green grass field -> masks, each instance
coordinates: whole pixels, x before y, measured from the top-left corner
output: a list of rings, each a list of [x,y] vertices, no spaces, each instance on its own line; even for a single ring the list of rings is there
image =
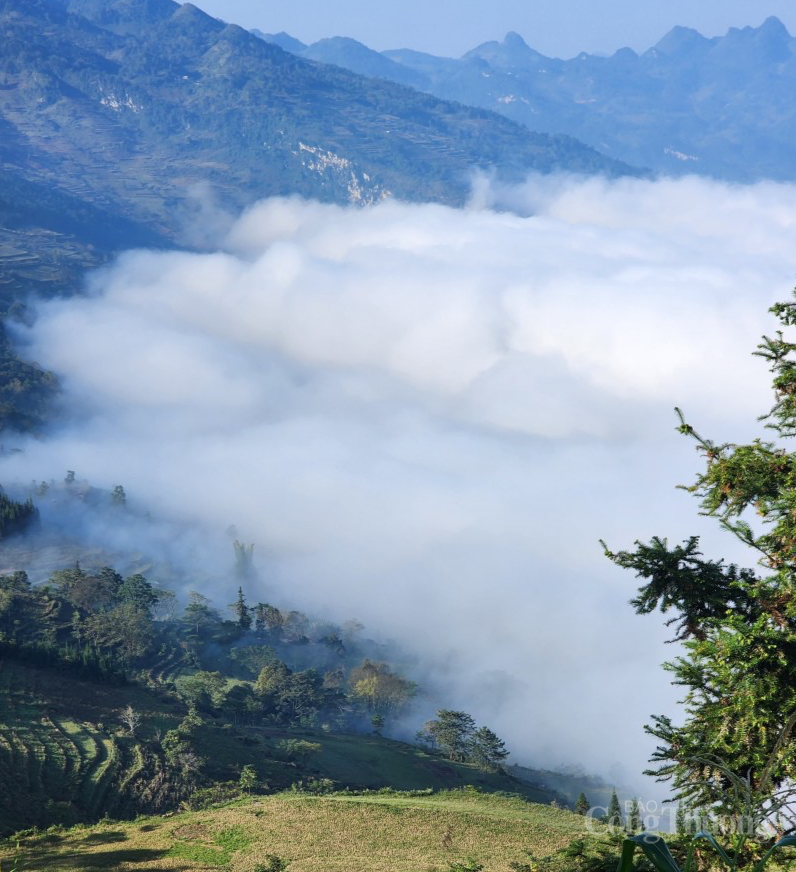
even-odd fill
[[[52,824],[92,823],[105,815],[118,818],[175,809],[180,799],[162,778],[163,761],[154,738],[177,725],[185,708],[161,688],[136,685],[112,687],[77,680],[55,670],[37,669],[8,661],[0,663],[0,782],[0,837],[31,826],[46,827]],[[339,787],[376,789],[386,786],[401,790],[460,788],[469,784],[487,792],[517,792],[534,801],[549,803],[556,794],[506,775],[483,773],[472,765],[452,763],[412,745],[372,735],[350,735],[319,731],[237,727],[209,717],[197,733],[197,752],[207,761],[202,774],[211,781],[236,781],[243,765],[252,764],[269,791],[283,790],[303,778],[329,778]],[[304,738],[320,744],[322,749],[304,768],[285,758],[278,746],[284,738]],[[143,716],[136,738],[125,734],[118,712],[129,703]]]
[[[290,872],[446,872],[452,863],[475,859],[488,872],[509,872],[511,863],[529,862],[528,851],[538,857],[552,854],[584,834],[584,819],[570,812],[516,798],[480,794],[467,789],[420,796],[382,794],[317,796],[282,794],[254,798],[210,811],[185,813],[166,817],[140,819],[130,823],[106,823],[40,834],[23,840],[24,869],[69,872],[80,870],[167,870],[171,872],[216,869],[232,872],[255,872],[259,864],[267,868],[269,854],[288,860]]]

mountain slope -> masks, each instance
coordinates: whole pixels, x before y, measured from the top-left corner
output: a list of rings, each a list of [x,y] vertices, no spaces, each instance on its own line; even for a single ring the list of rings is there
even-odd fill
[[[390,82],[369,80],[342,69],[301,60],[235,26],[211,18],[192,5],[163,0],[0,0],[0,318],[23,309],[32,292],[42,296],[77,293],[86,270],[97,266],[122,249],[139,246],[197,245],[213,236],[204,227],[266,196],[295,194],[327,201],[369,203],[387,196],[461,204],[466,197],[472,170],[493,168],[510,177],[551,169],[618,174],[634,171],[569,138],[534,134],[498,115],[445,102]],[[34,368],[26,372],[5,341],[0,346],[0,367],[13,373],[13,396],[0,398],[0,429],[41,426],[54,379]]]
[[[796,84],[796,41],[778,19],[771,17],[759,27],[732,28],[725,36],[709,39],[688,28],[677,27],[641,56],[626,47],[608,58],[582,54],[570,60],[547,58],[529,47],[517,33],[509,33],[502,41],[486,42],[456,60],[404,50],[384,52],[382,56],[401,67],[401,77],[414,73],[413,85],[431,94],[496,111],[535,130],[569,134],[619,159],[667,173],[693,172],[744,182],[763,178],[796,180],[796,154],[791,146],[796,136],[796,106],[792,98]],[[325,61],[358,70],[376,69],[375,61],[361,49],[355,53],[337,39],[305,47],[285,46],[305,57],[320,57]],[[399,80],[386,65],[378,74]]]
[[[266,195],[296,193],[328,200],[368,202],[389,194],[410,199],[460,203],[466,194],[468,174],[476,167],[497,167],[511,176],[533,169],[620,173],[629,170],[568,138],[534,134],[493,114],[452,104],[385,82],[374,83],[340,69],[305,62],[241,29],[211,18],[189,3],[181,6],[168,0],[67,0],[2,0],[0,14],[4,37],[0,47],[0,117],[9,134],[0,145],[2,163],[32,181],[55,185],[60,191],[144,225],[150,231],[173,239],[178,229],[174,208],[186,202],[192,185],[210,182],[230,206],[239,207]]]
[[[180,711],[162,687],[148,688],[132,685],[117,687],[93,684],[47,668],[32,668],[6,660],[0,664],[0,774],[5,788],[0,800],[0,838],[22,828],[96,820],[105,815],[126,819],[140,812],[172,811],[188,794],[178,778],[169,772],[153,734],[177,726]],[[365,789],[441,790],[473,785],[486,792],[511,791],[543,804],[560,798],[556,792],[533,784],[534,772],[529,770],[530,783],[506,775],[480,772],[475,766],[447,761],[411,745],[381,737],[272,728],[234,727],[209,720],[197,736],[197,749],[208,761],[207,776],[216,782],[236,781],[242,765],[253,765],[271,790],[284,789],[303,778],[331,778],[337,786]],[[317,742],[322,749],[309,771],[299,769],[279,752],[279,741],[292,738]],[[144,719],[141,737],[133,738],[122,730],[118,712],[131,703]]]
[[[244,872],[290,868],[302,872],[413,872],[417,870],[529,868],[529,855],[547,857],[544,868],[554,872],[573,870],[573,857],[564,853],[565,846],[577,839],[577,863],[583,868],[614,868],[618,854],[596,824],[597,835],[586,835],[583,817],[562,810],[506,797],[483,796],[470,791],[449,791],[431,795],[347,795],[315,796],[286,794],[252,799],[225,807],[127,823],[103,822],[89,829],[78,828],[57,833],[24,835],[20,845],[23,868],[63,872],[89,869],[192,870],[219,868]],[[4,864],[13,854],[13,846],[0,850]]]

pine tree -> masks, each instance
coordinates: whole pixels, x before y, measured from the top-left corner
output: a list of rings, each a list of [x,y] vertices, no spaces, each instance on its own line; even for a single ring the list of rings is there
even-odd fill
[[[591,806],[584,792],[581,792],[579,795],[575,804],[575,809],[576,813],[583,816],[587,815],[591,807]]]
[[[638,798],[631,800],[629,811],[627,815],[627,829],[630,834],[635,834],[641,831],[642,827],[642,820],[643,816],[640,807]]]
[[[240,629],[245,632],[251,628],[252,622],[250,611],[246,604],[245,598],[241,587],[239,587],[236,602],[230,606],[237,616],[237,622]]]
[[[465,712],[441,709],[437,713],[437,719],[429,722],[425,725],[424,730],[428,735],[428,742],[441,751],[448,759],[461,762],[467,759],[470,748],[470,742],[475,730],[475,720]]]
[[[39,518],[39,513],[30,497],[24,504],[11,499],[0,489],[0,538],[24,531],[27,527],[38,524]]]
[[[610,801],[606,817],[606,822],[609,826],[618,828],[622,826],[623,822],[619,800],[615,789],[614,788]]]
[[[783,326],[773,337],[764,337],[756,354],[767,361],[773,374],[775,403],[764,417],[777,442],[760,437],[747,444],[721,443],[702,437],[677,410],[680,433],[693,440],[705,463],[704,470],[687,489],[700,500],[701,514],[714,518],[750,550],[758,564],[757,570],[702,557],[697,536],[671,547],[665,538],[655,537],[648,544],[637,542],[635,551],[605,552],[617,565],[634,570],[644,581],[632,603],[639,615],[659,609],[675,615],[668,622],[676,625],[676,638],[683,643],[684,655],[666,665],[676,683],[686,687],[684,724],[676,725],[666,716],[656,716],[646,729],[658,742],[651,773],[674,784],[674,798],[701,809],[719,804],[721,813],[736,814],[729,776],[749,777],[750,790],[770,797],[796,778],[796,510],[796,452],[786,450],[785,442],[796,435],[796,343],[783,332],[796,326],[796,302],[779,303],[771,309]]]
[[[502,771],[504,761],[509,755],[504,742],[492,731],[486,727],[481,727],[473,733],[469,746],[469,759],[485,772],[498,772]]]
[[[111,504],[118,507],[122,507],[126,506],[126,494],[124,489],[121,485],[117,485],[112,489],[111,496]]]

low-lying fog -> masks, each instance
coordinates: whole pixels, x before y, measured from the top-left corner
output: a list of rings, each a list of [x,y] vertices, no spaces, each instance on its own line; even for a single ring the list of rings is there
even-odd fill
[[[604,558],[598,538],[619,549],[658,533],[676,539],[703,532],[706,552],[738,555],[727,536],[696,515],[697,503],[674,485],[689,482],[700,465],[692,443],[675,433],[675,404],[703,434],[723,441],[749,438],[771,401],[765,364],[751,355],[761,333],[776,329],[767,307],[790,294],[796,258],[796,187],[772,184],[738,187],[693,179],[658,182],[538,179],[501,191],[481,180],[467,210],[390,202],[361,210],[286,199],[261,202],[233,223],[213,254],[132,252],[92,278],[89,297],[43,304],[28,336],[31,356],[61,376],[69,425],[4,462],[3,480],[62,479],[67,468],[98,485],[124,484],[129,499],[168,524],[195,527],[220,568],[231,564],[230,524],[254,549],[262,587],[248,596],[343,620],[352,617],[424,658],[418,679],[441,689],[440,701],[467,710],[506,739],[515,760],[550,766],[572,760],[606,773],[618,761],[631,776],[640,771],[653,744],[641,729],[649,714],[671,711],[678,696],[658,664],[675,654],[660,616],[636,617],[627,603],[636,583]],[[165,549],[171,527],[153,528],[151,543],[140,526],[133,531],[138,548]]]

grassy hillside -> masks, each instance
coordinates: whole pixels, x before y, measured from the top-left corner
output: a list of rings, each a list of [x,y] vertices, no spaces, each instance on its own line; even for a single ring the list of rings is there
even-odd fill
[[[149,689],[135,684],[115,687],[77,680],[54,669],[38,669],[7,661],[0,663],[0,775],[4,788],[0,796],[0,836],[26,827],[94,821],[105,815],[128,818],[140,812],[173,810],[194,788],[169,775],[157,737],[174,728],[184,714],[184,707],[160,685]],[[264,791],[282,790],[301,780],[331,779],[336,787],[377,789],[388,786],[401,790],[446,789],[472,785],[487,792],[508,791],[548,804],[557,794],[503,774],[482,772],[472,765],[451,762],[411,745],[379,737],[261,726],[234,726],[210,715],[196,732],[196,750],[207,763],[204,770],[206,782],[237,782],[242,766],[253,765]],[[289,737],[320,743],[322,750],[303,766],[287,757],[278,744]],[[128,704],[141,714],[142,723],[134,738],[123,727],[118,714]]]
[[[339,795],[319,797],[283,794],[246,800],[220,809],[186,813],[167,818],[146,818],[127,824],[104,823],[93,827],[46,833],[23,840],[24,869],[57,872],[91,869],[124,870],[180,870],[226,869],[232,872],[252,872],[274,868],[272,856],[288,860],[290,872],[416,872],[468,867],[471,860],[486,870],[509,870],[509,864],[528,864],[530,853],[541,858],[561,850],[584,833],[584,819],[570,812],[512,798],[480,795],[472,790],[440,792],[429,796],[393,795]]]

